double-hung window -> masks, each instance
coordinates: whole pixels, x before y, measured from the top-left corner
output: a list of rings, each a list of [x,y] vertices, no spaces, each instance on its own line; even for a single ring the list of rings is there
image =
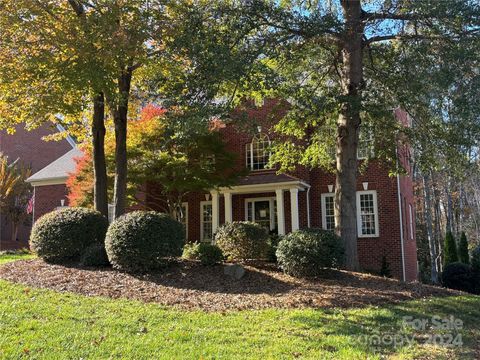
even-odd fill
[[[356,195],[357,207],[357,223],[358,237],[379,237],[378,213],[377,196],[376,191],[358,191]]]
[[[202,242],[211,242],[213,238],[213,226],[212,222],[213,218],[212,207],[212,201],[202,201],[200,207],[200,234]]]
[[[360,126],[359,140],[357,150],[357,159],[368,159],[374,157],[374,136],[373,131],[370,127],[366,127]]]
[[[328,230],[335,231],[335,226],[334,203],[334,193],[325,193],[321,195],[321,200],[322,222],[322,227],[324,230]]]
[[[270,155],[269,151],[270,141],[267,135],[257,135],[253,138],[251,143],[246,144],[246,167],[251,170],[260,170],[265,169],[269,161],[269,157]]]

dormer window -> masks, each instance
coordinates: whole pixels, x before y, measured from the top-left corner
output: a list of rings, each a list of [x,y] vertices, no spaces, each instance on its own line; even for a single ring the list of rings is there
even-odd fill
[[[246,167],[253,171],[265,169],[269,161],[269,157],[270,155],[269,151],[270,141],[267,135],[261,134],[256,134],[253,138],[251,143],[246,144]]]

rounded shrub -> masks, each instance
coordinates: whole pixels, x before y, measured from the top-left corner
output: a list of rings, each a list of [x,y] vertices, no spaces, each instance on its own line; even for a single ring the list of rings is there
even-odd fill
[[[86,248],[82,255],[80,259],[80,264],[83,266],[99,267],[106,266],[110,265],[104,244],[95,244]]]
[[[204,265],[213,265],[222,262],[224,257],[221,249],[216,245],[204,243],[199,244],[198,259]]]
[[[135,211],[124,215],[113,222],[108,229],[105,242],[108,258],[113,267],[120,270],[134,272],[143,272],[160,268],[166,265],[171,258],[182,255],[182,248],[185,241],[185,232],[182,224],[164,213],[153,212]]]
[[[474,272],[470,266],[466,264],[459,262],[455,262],[449,264],[445,267],[441,277],[442,285],[448,288],[474,293],[476,289],[476,277]]]
[[[182,254],[182,258],[189,260],[198,260],[200,243],[198,242],[185,243]]]
[[[40,257],[46,261],[54,263],[61,263],[65,262],[78,261],[86,248],[92,245],[97,244],[103,247],[106,232],[108,227],[108,220],[98,212],[87,208],[73,208],[66,208],[51,212],[43,216],[36,221],[32,229],[30,237],[30,245],[32,250]]]
[[[320,275],[323,268],[343,267],[345,254],[343,244],[340,238],[332,232],[318,229],[303,229],[288,234],[280,240],[276,253],[278,263],[281,269],[289,275],[303,277]]]
[[[222,225],[217,231],[215,235],[215,243],[222,251],[224,256],[232,260],[266,259],[269,246],[269,236],[266,230],[258,224],[251,222],[232,222]]]

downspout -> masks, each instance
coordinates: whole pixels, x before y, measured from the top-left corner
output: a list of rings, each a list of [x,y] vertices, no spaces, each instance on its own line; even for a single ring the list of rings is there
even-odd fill
[[[402,262],[402,275],[403,281],[406,281],[405,257],[404,244],[403,223],[403,219],[402,204],[401,200],[400,183],[400,176],[401,175],[397,174],[397,187],[398,201],[399,209],[400,231],[401,248]]]
[[[33,186],[33,194],[32,211],[32,226],[35,222],[35,210],[36,194],[36,186]]]
[[[307,197],[307,227],[310,228],[311,224],[310,206],[310,191],[311,187],[309,184],[306,195]]]

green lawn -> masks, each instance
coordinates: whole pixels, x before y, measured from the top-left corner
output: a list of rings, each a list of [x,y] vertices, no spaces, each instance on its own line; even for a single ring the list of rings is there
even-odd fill
[[[16,260],[23,259],[29,259],[34,258],[34,255],[23,253],[0,253],[0,265],[2,264]]]
[[[93,298],[70,294],[64,294],[12,284],[2,280],[0,284],[0,359],[32,358],[49,359],[151,359],[155,358],[212,359],[235,359],[256,358],[260,359],[295,358],[330,359],[401,358],[475,358],[474,347],[480,340],[480,297],[470,296],[406,302],[398,305],[345,310],[274,310],[231,312],[227,314],[180,311],[134,301]],[[429,319],[433,314],[444,318],[455,316],[464,322],[463,329],[459,330],[464,346],[449,348],[420,344],[428,333],[438,333],[442,331],[429,329],[425,332],[418,331],[414,345],[393,347],[387,343],[377,348],[362,341],[362,336],[367,336],[369,340],[375,340],[374,335],[399,333],[409,337],[415,332],[411,327],[400,330],[403,316]]]

